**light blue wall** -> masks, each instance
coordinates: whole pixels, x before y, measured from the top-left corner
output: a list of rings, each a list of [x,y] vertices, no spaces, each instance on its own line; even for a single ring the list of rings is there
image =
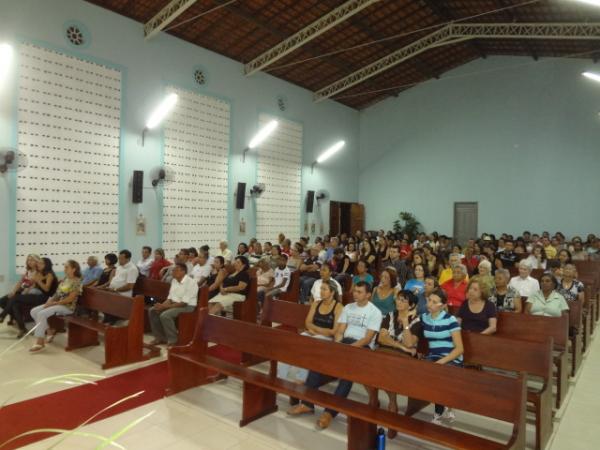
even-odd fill
[[[151,108],[160,100],[165,84],[172,83],[184,88],[195,89],[192,70],[199,65],[206,69],[209,83],[200,92],[228,99],[231,104],[232,130],[230,164],[230,200],[237,181],[255,183],[256,159],[251,153],[245,163],[241,163],[241,152],[257,128],[259,112],[268,112],[304,124],[304,143],[302,187],[304,200],[306,190],[326,189],[334,200],[357,201],[359,113],[334,102],[314,104],[310,92],[265,74],[244,78],[241,64],[163,33],[149,42],[144,42],[142,25],[123,17],[80,0],[0,0],[0,41],[17,42],[21,39],[54,48],[66,49],[72,54],[76,52],[89,59],[109,62],[123,67],[124,84],[122,115],[122,173],[126,184],[123,191],[120,242],[137,253],[145,243],[156,247],[160,241],[160,228],[158,196],[150,189],[144,190],[144,204],[132,205],[129,184],[133,170],[145,170],[145,187],[151,186],[147,172],[160,164],[162,138],[158,131],[147,135],[145,146],[141,147],[140,134]],[[238,234],[240,212],[230,208],[229,240],[234,245],[253,236],[255,232],[255,217],[253,203],[249,202],[242,213],[247,225],[246,235]],[[11,145],[14,117],[11,90],[0,95],[0,146]],[[93,40],[88,48],[73,50],[63,36],[63,23],[76,19],[89,29]],[[8,232],[9,225],[15,218],[3,213],[0,217],[0,275],[10,275],[8,250],[14,236]],[[339,139],[346,139],[347,148],[310,174],[310,164],[322,150]],[[8,212],[8,201],[14,195],[5,177],[0,179],[0,210]],[[135,236],[135,219],[140,212],[147,218],[147,237]],[[285,113],[277,109],[276,98],[279,94],[288,98],[289,106]],[[328,204],[324,203],[321,212],[328,230]]]
[[[543,59],[535,64],[531,58],[492,57],[473,62],[445,75],[439,80],[430,81],[361,112],[359,199],[366,207],[367,227],[389,229],[400,211],[412,211],[429,231],[453,233],[453,202],[458,201],[479,201],[479,231],[521,233],[524,229],[553,231],[561,230],[569,235],[597,231],[600,227],[600,116],[600,85],[583,78],[581,72],[600,68],[589,60]]]

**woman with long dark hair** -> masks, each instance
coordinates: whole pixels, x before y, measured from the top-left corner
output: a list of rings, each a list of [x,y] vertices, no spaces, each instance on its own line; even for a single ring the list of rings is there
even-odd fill
[[[29,306],[34,307],[45,303],[47,299],[55,293],[58,283],[57,278],[53,270],[53,263],[49,258],[43,257],[37,264],[37,271],[32,278],[33,284],[27,293],[14,296],[9,301],[5,310],[0,316],[0,320],[4,320],[7,314],[11,315],[15,321],[19,329],[18,338],[22,337],[27,333],[22,312],[22,308]]]

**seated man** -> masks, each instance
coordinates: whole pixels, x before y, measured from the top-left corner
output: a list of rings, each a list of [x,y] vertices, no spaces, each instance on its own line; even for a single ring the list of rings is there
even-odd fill
[[[97,257],[93,256],[89,256],[87,260],[87,268],[83,271],[82,276],[83,276],[82,283],[82,287],[89,287],[95,284],[99,279],[103,272],[103,268],[98,265],[98,261]]]
[[[193,311],[197,305],[198,289],[198,285],[195,280],[187,275],[187,268],[185,264],[177,263],[173,270],[173,278],[167,300],[161,303],[158,303],[150,309],[150,323],[153,334],[155,338],[150,345],[157,345],[161,344],[176,345],[178,336],[175,322],[176,318],[182,313]]]
[[[400,246],[392,246],[389,251],[390,258],[383,265],[382,270],[390,266],[394,268],[397,274],[398,282],[403,287],[408,279],[409,271],[407,266],[405,262],[400,257]]]
[[[499,257],[502,261],[503,267],[508,269],[514,266],[517,259],[517,255],[514,251],[514,242],[511,240],[506,240],[505,243],[504,250],[498,254]]]
[[[335,335],[335,341],[358,347],[373,348],[376,334],[380,330],[382,315],[378,308],[370,303],[371,287],[367,282],[359,282],[354,286],[353,291],[354,302],[345,306],[338,321],[338,325]],[[295,416],[314,412],[314,405],[304,401],[288,411],[288,414]],[[332,419],[337,415],[336,411],[326,409],[317,421],[317,425],[324,430],[330,425]],[[350,392],[353,382],[346,380],[340,379],[334,395],[346,398]],[[305,385],[310,388],[317,389],[322,383],[323,375],[310,370]]]
[[[517,291],[520,297],[529,297],[540,290],[540,286],[538,280],[530,276],[531,270],[531,265],[526,259],[519,262],[519,275],[511,278],[508,286],[511,287]]]
[[[139,275],[136,265],[131,262],[131,252],[128,250],[123,250],[119,253],[118,260],[118,264],[115,270],[115,274],[107,286],[102,289],[114,292],[124,296],[132,297],[133,293],[133,288]],[[104,320],[105,323],[114,324],[119,318],[105,313]]]
[[[299,268],[300,274],[300,303],[306,303],[309,297],[312,286],[320,276],[320,270],[322,263],[319,257],[320,247],[316,244],[311,247],[309,257],[304,260],[303,264]]]
[[[198,256],[195,260],[195,264],[190,275],[195,280],[199,287],[203,285],[210,276],[212,267],[208,262],[207,254],[201,251]]]
[[[141,253],[142,258],[138,261],[136,265],[140,274],[145,277],[149,276],[150,269],[155,259],[152,256],[152,248],[148,246],[144,246],[142,249],[142,255]]]
[[[336,281],[342,285],[344,284],[345,280],[352,277],[352,265],[349,256],[344,252],[343,248],[339,247],[334,250],[334,255],[331,263],[333,267],[334,277]]]
[[[291,272],[287,264],[288,260],[287,255],[283,254],[278,257],[278,265],[274,273],[274,277],[273,286],[264,291],[259,292],[258,299],[261,305],[264,301],[265,297],[277,297],[278,295],[287,292],[291,277]]]
[[[446,267],[440,272],[438,280],[438,284],[441,286],[443,284],[447,281],[452,279],[453,273],[453,267],[457,266],[457,265],[461,264],[461,258],[460,254],[452,253],[448,259],[448,267]]]

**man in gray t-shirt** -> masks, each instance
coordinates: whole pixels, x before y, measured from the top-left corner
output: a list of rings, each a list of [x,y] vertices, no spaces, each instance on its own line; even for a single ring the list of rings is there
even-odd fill
[[[373,348],[375,337],[380,328],[382,320],[382,315],[379,309],[370,303],[371,285],[361,281],[354,286],[353,291],[354,302],[345,306],[338,321],[338,327],[336,332],[335,341],[341,343],[358,347]],[[314,405],[304,401],[288,411],[289,415],[299,415],[314,412]],[[316,372],[310,371],[305,383],[307,387],[317,389],[322,385],[323,375]],[[323,429],[327,428],[332,420],[338,413],[327,408],[317,421],[317,425]],[[334,395],[346,398],[352,387],[352,381],[340,379]]]

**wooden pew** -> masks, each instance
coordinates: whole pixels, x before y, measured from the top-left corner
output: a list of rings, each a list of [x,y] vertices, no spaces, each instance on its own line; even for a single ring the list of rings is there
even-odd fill
[[[243,398],[241,427],[277,410],[276,394],[281,393],[339,411],[348,417],[347,446],[349,450],[363,450],[374,446],[378,426],[390,428],[411,436],[454,449],[525,449],[525,419],[526,381],[522,374],[515,378],[439,365],[315,339],[271,328],[209,315],[206,309],[201,309],[193,341],[188,346],[169,349],[169,395],[209,382],[209,371],[214,371],[243,380]],[[503,421],[512,424],[512,434],[508,441],[501,443],[453,429],[444,427],[380,409],[373,405],[342,398],[277,378],[273,363],[269,375],[207,355],[208,342],[225,345],[273,361],[279,361],[313,370],[334,377],[346,379],[369,386],[436,403]]]
[[[142,295],[144,298],[149,297],[155,299],[155,301],[161,303],[167,299],[170,288],[170,284],[162,281],[151,279],[147,277],[138,277],[134,286],[133,291],[133,296]],[[144,308],[144,331],[149,334],[151,331],[149,316],[149,309],[153,306],[145,303]]]
[[[525,372],[529,375],[543,380],[541,389],[533,388],[527,389],[527,401],[532,404],[536,419],[536,450],[543,450],[552,432],[553,425],[552,420],[553,396],[552,389],[553,345],[552,338],[548,338],[546,342],[536,342],[522,341],[496,336],[486,336],[474,333],[463,332],[464,355],[465,363],[516,372]],[[265,302],[260,324],[269,327],[274,323],[279,324],[277,328],[300,333],[305,327],[304,321],[310,307],[306,305],[285,303],[277,300],[271,300]],[[427,405],[425,401],[411,406],[413,414]]]
[[[84,288],[78,304],[90,311],[106,313],[128,321],[126,326],[112,326],[98,321],[98,317],[82,317],[73,315],[62,317],[68,328],[68,341],[66,349],[68,351],[93,345],[99,345],[98,335],[103,333],[105,341],[105,362],[101,367],[105,369],[141,361],[159,355],[160,351],[152,350],[144,356],[143,347],[143,325],[144,301],[142,296],[130,297],[92,288]]]
[[[296,270],[291,273],[291,278],[286,292],[281,294],[278,296],[279,300],[298,303],[300,295],[300,280],[301,272],[298,270]]]
[[[544,342],[536,342],[520,341],[498,336],[486,336],[476,333],[462,332],[465,364],[493,368],[515,372],[523,372],[530,376],[541,379],[543,384],[540,389],[528,387],[527,394],[527,401],[532,404],[535,415],[536,433],[536,450],[543,450],[552,434],[553,424],[552,418],[553,398],[552,390],[553,342],[551,337]]]
[[[583,358],[584,325],[583,304],[579,299],[574,301],[568,302],[569,308],[569,335],[571,359],[571,376],[575,376],[581,365]]]
[[[566,314],[560,317],[551,317],[537,316],[526,314],[518,314],[507,312],[498,312],[497,331],[495,336],[505,337],[518,340],[538,342],[545,342],[550,336],[553,340],[555,354],[554,359],[554,363],[557,369],[557,385],[556,406],[557,410],[562,404],[567,393],[568,387],[569,371],[567,357],[569,318]]]

